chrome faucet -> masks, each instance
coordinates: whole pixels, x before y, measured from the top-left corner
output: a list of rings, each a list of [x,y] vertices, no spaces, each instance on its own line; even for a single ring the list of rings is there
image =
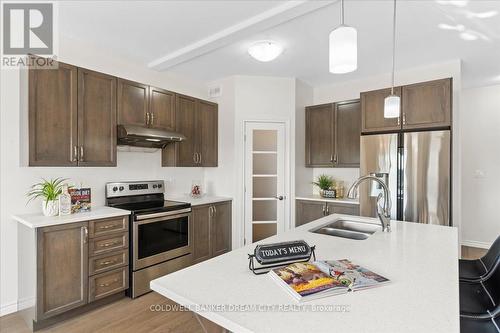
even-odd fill
[[[391,202],[390,195],[390,191],[385,183],[380,179],[374,176],[367,175],[359,178],[354,183],[350,188],[348,192],[348,198],[355,199],[358,195],[358,188],[361,183],[368,180],[375,181],[381,185],[384,194],[380,193],[377,198],[377,214],[381,223],[382,229],[384,231],[391,232],[390,224]],[[383,207],[380,203],[380,200],[383,195],[384,201]]]

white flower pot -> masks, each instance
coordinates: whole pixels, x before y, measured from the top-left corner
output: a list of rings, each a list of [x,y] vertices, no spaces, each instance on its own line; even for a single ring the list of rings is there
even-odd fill
[[[59,212],[59,204],[58,200],[52,200],[48,201],[42,201],[42,208],[44,216],[57,216]]]

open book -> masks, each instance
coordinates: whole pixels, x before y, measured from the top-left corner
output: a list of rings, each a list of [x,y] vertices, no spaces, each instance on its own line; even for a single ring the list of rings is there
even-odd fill
[[[375,287],[388,282],[388,279],[367,269],[353,263],[345,258],[341,260],[337,260],[306,262],[295,263],[279,268],[271,270],[268,274],[291,295],[300,302],[333,295]]]

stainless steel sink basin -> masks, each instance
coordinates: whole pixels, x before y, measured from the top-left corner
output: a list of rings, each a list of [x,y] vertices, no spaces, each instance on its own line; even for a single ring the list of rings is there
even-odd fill
[[[363,240],[368,238],[372,234],[378,231],[382,230],[381,226],[373,224],[341,219],[335,221],[311,230],[310,232],[327,235],[351,239],[358,240]]]

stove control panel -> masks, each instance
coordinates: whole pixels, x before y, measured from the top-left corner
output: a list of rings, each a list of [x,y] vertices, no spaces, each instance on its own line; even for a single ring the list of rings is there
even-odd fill
[[[159,180],[155,181],[146,181],[128,182],[124,182],[106,183],[106,198],[118,197],[123,196],[144,195],[149,194],[164,193],[164,180]]]

